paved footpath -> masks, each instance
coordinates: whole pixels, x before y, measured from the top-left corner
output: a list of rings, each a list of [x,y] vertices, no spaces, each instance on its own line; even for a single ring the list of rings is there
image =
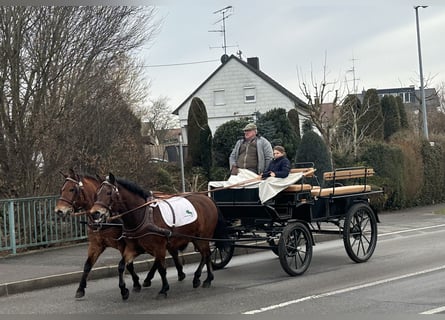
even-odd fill
[[[87,243],[77,245],[39,250],[0,258],[0,297],[17,293],[79,282],[87,253]],[[424,207],[419,207],[391,212],[383,212],[379,214],[380,222],[378,226],[379,235],[399,231],[441,225],[445,228],[445,203]],[[117,264],[121,257],[117,250],[108,248],[100,257],[89,276],[89,280],[107,277],[115,277],[117,273]],[[150,255],[142,255],[134,263],[142,282],[152,260]],[[185,252],[182,257],[185,264],[197,262],[197,254],[193,252]],[[171,260],[168,265],[172,265]]]

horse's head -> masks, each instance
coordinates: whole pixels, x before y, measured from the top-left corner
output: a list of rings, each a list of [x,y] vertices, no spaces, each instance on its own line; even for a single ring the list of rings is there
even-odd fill
[[[61,172],[65,179],[64,183],[61,188],[60,195],[59,199],[57,201],[54,209],[56,214],[63,218],[67,217],[80,208],[81,202],[80,204],[81,198],[83,185],[81,180],[79,176],[70,168],[68,175]]]
[[[89,212],[96,223],[104,223],[111,217],[112,213],[117,211],[116,207],[120,200],[119,191],[116,179],[111,172],[108,177],[103,181],[100,187],[96,192],[95,201],[92,207]]]

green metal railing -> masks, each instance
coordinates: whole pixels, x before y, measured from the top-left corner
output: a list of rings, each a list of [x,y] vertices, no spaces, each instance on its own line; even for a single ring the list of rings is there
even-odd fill
[[[87,227],[80,221],[86,219],[83,217],[71,217],[63,219],[54,213],[55,204],[59,196],[47,196],[45,197],[40,197],[9,199],[0,200],[0,252],[9,252],[15,255],[19,249],[31,249],[34,247],[45,247],[57,244],[67,243],[87,238]]]

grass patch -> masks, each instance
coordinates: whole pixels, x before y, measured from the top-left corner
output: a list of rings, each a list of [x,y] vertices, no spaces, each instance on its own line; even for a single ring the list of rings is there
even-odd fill
[[[442,208],[433,212],[436,214],[438,214],[445,215],[445,208]]]

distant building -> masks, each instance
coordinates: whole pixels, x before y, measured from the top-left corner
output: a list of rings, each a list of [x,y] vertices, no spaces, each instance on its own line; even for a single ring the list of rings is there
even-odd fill
[[[305,112],[300,108],[306,105],[303,101],[260,70],[258,57],[248,58],[246,62],[232,54],[230,57],[225,55],[221,59],[222,64],[172,112],[179,117],[184,143],[187,143],[187,119],[191,101],[195,97],[199,97],[205,105],[208,116],[208,120],[209,126],[213,134],[220,125],[230,120],[245,118],[254,118],[255,112],[264,113],[275,108],[282,108],[288,111],[296,107],[299,108],[300,114]],[[305,119],[300,119],[301,122]]]
[[[413,85],[409,87],[394,88],[382,89],[376,89],[378,96],[381,98],[386,95],[391,95],[395,97],[400,96],[408,112],[418,112],[421,105],[421,93],[420,89],[416,89]],[[434,88],[425,88],[425,99],[427,112],[429,110],[436,110],[440,105],[440,101],[437,93]],[[361,92],[363,93],[357,95],[362,102],[366,91]]]

